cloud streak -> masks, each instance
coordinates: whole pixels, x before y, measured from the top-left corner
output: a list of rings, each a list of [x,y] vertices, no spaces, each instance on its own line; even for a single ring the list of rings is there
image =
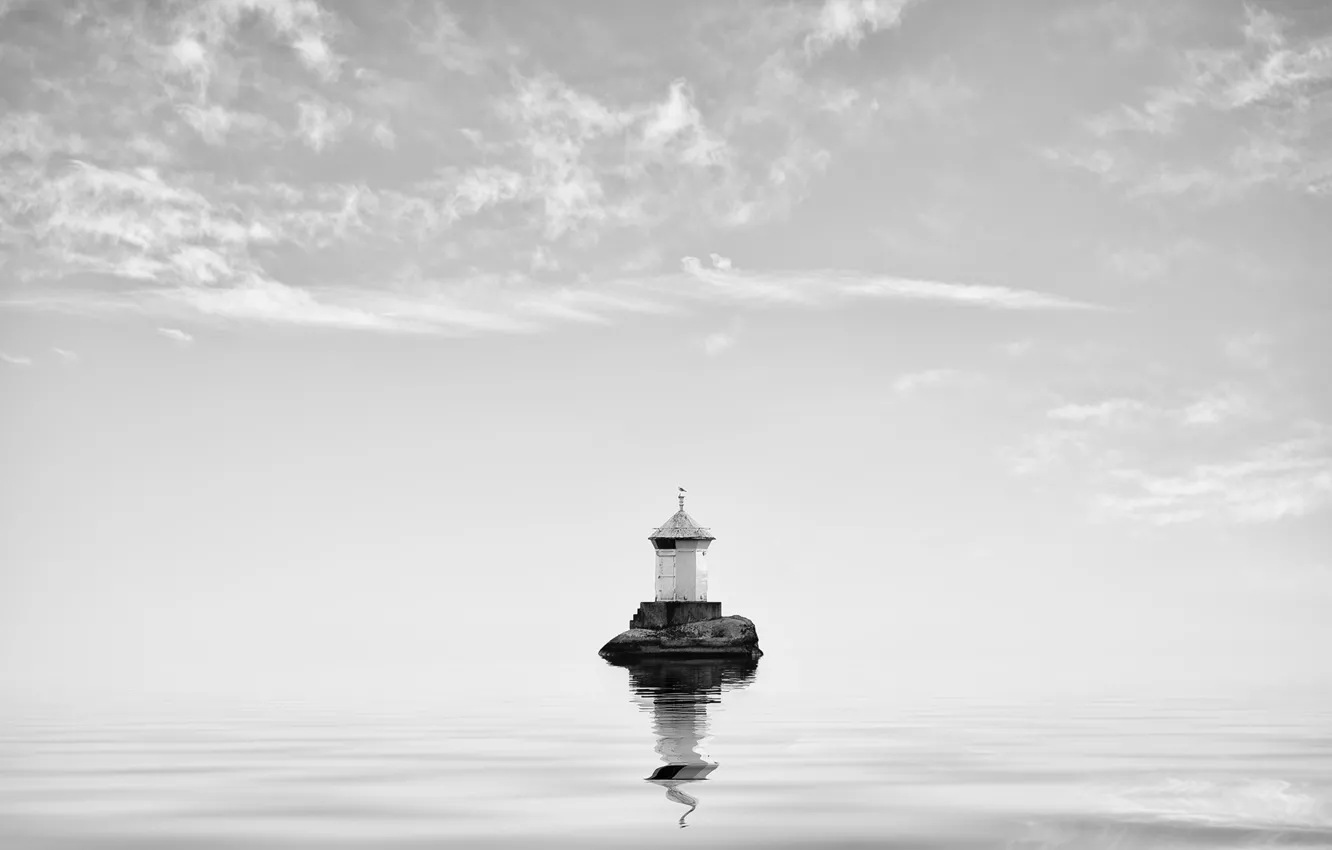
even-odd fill
[[[712,267],[705,266],[697,257],[685,256],[680,263],[687,277],[701,285],[693,291],[697,296],[721,300],[757,303],[818,306],[854,300],[897,300],[935,302],[1003,310],[1079,310],[1102,309],[1097,305],[1046,293],[993,285],[954,283],[831,269],[781,272],[752,272],[736,270],[727,258],[714,255]]]
[[[160,327],[156,329],[159,334],[179,344],[189,344],[194,341],[194,337],[190,334],[180,329],[167,327]]]

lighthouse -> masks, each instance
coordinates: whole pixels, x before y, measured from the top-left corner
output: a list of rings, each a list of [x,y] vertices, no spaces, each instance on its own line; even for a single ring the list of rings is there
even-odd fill
[[[715,538],[708,529],[700,526],[684,509],[685,491],[681,488],[678,497],[678,511],[649,535],[655,558],[653,601],[640,603],[638,612],[630,622],[630,629],[659,629],[722,617],[721,602],[708,602],[708,577],[706,556],[709,546]]]
[[[721,602],[708,600],[708,573],[706,557],[710,544],[716,539],[708,529],[701,526],[684,510],[685,490],[679,487],[679,507],[676,513],[648,535],[654,551],[654,600],[641,602],[627,630],[608,641],[598,653],[609,661],[655,657],[718,658],[744,657],[753,660],[761,656],[756,628],[751,620],[737,615],[723,616]]]
[[[681,490],[678,497],[679,509],[667,522],[653,531],[649,538],[655,550],[655,602],[707,602],[707,576],[706,553],[711,542],[715,539],[708,529],[699,526],[684,508],[685,491]]]

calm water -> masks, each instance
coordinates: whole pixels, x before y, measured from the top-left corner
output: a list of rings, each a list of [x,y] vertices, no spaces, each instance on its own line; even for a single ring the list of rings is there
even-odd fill
[[[875,673],[797,676],[768,657],[756,665],[695,662],[620,668],[592,658],[569,667],[456,672],[438,699],[370,709],[343,704],[297,704],[130,715],[85,710],[82,717],[29,714],[5,725],[0,744],[0,848],[461,847],[643,847],[1180,848],[1332,847],[1332,702],[1219,698],[996,700],[899,695]]]

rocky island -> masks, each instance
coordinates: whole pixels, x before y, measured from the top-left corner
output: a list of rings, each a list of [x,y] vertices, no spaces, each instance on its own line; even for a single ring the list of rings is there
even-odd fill
[[[695,658],[740,657],[756,659],[763,655],[758,645],[757,631],[752,621],[744,617],[731,615],[658,628],[631,628],[614,637],[602,647],[599,654],[607,659],[628,659],[638,657],[682,657]]]
[[[756,659],[762,655],[754,622],[742,616],[723,616],[720,602],[707,602],[707,572],[705,559],[709,545],[715,538],[708,529],[699,526],[684,509],[685,490],[680,489],[678,512],[649,536],[656,554],[655,601],[641,603],[627,630],[608,641],[598,654],[610,660],[658,657],[691,658],[738,657]]]

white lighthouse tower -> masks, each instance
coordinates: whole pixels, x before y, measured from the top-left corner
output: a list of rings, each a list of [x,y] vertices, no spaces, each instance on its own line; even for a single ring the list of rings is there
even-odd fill
[[[707,529],[699,526],[684,509],[685,491],[681,489],[679,495],[679,510],[664,524],[649,535],[656,554],[655,587],[655,602],[707,602],[707,570],[705,557],[709,544],[715,539]]]

